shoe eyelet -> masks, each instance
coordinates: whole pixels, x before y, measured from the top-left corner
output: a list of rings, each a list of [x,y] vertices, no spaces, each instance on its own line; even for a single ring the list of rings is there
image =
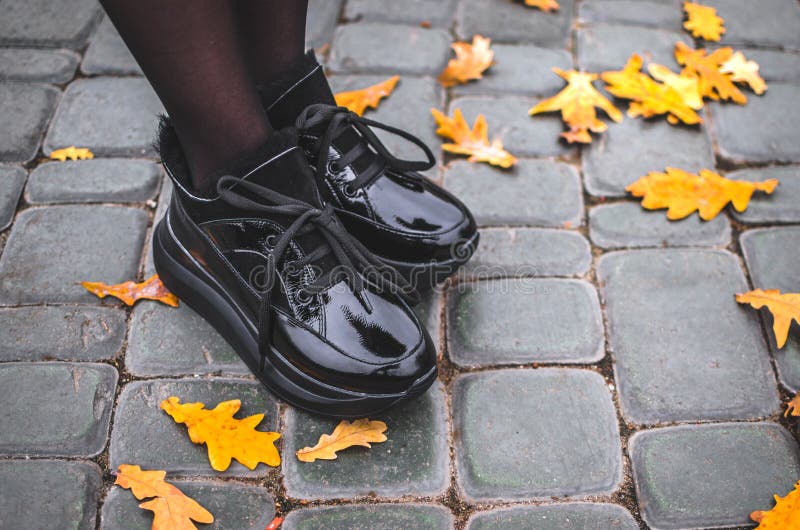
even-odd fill
[[[299,290],[296,295],[296,300],[300,305],[305,306],[309,305],[313,299],[312,295],[303,290]]]
[[[355,190],[349,185],[351,184],[346,184],[343,188],[343,193],[348,197],[355,197],[357,193],[357,190]]]
[[[336,161],[334,160],[330,160],[327,165],[327,169],[328,173],[332,175],[335,175],[339,174],[342,170],[338,165]]]
[[[271,248],[274,247],[277,239],[277,235],[273,234],[271,234],[267,236],[265,241],[267,246]]]

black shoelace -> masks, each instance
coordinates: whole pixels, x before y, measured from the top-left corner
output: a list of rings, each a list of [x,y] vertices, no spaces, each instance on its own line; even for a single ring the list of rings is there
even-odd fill
[[[332,206],[328,205],[321,209],[284,195],[255,183],[232,176],[222,176],[217,183],[217,190],[222,200],[237,208],[293,218],[291,225],[277,237],[266,264],[264,287],[258,311],[258,326],[259,348],[263,357],[270,350],[271,332],[271,296],[278,285],[277,268],[294,238],[316,230],[322,235],[327,245],[323,244],[300,259],[284,263],[284,271],[300,271],[306,266],[332,253],[340,265],[319,276],[298,291],[298,300],[308,300],[344,279],[367,312],[372,312],[372,307],[364,292],[365,288],[363,274],[380,288],[396,294],[411,302],[418,302],[418,294],[408,282],[394,269],[384,264],[361,243],[350,235],[336,217]],[[259,202],[239,193],[237,189],[244,190],[253,196],[262,199],[267,203]]]
[[[296,127],[301,131],[308,131],[327,122],[327,129],[311,149],[317,153],[317,175],[324,175],[328,167],[332,173],[337,173],[355,161],[372,148],[373,152],[373,159],[367,168],[359,173],[355,179],[347,184],[351,192],[369,184],[381,174],[387,166],[398,171],[421,171],[431,168],[435,163],[435,157],[429,148],[418,138],[402,130],[357,115],[346,108],[323,104],[314,104],[305,108],[296,121]],[[400,136],[420,147],[427,157],[427,161],[420,161],[400,159],[390,153],[370,127],[375,127]],[[331,144],[339,135],[352,126],[360,135],[362,140],[347,151],[342,153],[340,157],[328,164],[328,155]]]

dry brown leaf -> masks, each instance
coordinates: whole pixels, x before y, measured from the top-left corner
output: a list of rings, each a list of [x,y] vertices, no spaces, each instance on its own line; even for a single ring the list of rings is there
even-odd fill
[[[764,80],[759,73],[759,65],[754,61],[748,61],[742,53],[737,51],[725,62],[720,66],[720,72],[731,75],[731,81],[747,83],[750,87],[757,95],[761,95],[767,90],[767,86]]]
[[[336,104],[347,108],[361,117],[368,107],[376,109],[381,99],[390,95],[393,91],[400,77],[396,75],[386,80],[363,89],[336,93],[335,98]]]
[[[790,415],[795,416],[800,416],[800,393],[797,393],[787,404],[787,408],[784,414],[784,418]]]
[[[666,113],[669,122],[674,124],[679,120],[687,124],[696,124],[703,121],[700,117],[684,100],[681,94],[670,86],[655,81],[641,72],[643,61],[639,55],[633,54],[622,71],[608,71],[601,74],[602,79],[608,84],[605,88],[610,93],[617,97],[631,100],[627,114],[631,117],[643,116],[647,118]]]
[[[354,446],[371,447],[370,442],[377,443],[386,441],[387,437],[383,434],[387,428],[386,424],[381,421],[371,421],[367,419],[359,419],[352,422],[343,419],[330,435],[322,434],[317,444],[313,447],[306,447],[295,452],[298,460],[305,462],[313,462],[318,459],[329,460],[336,459],[338,451]]]
[[[765,290],[758,289],[745,293],[736,295],[736,301],[740,303],[746,303],[757,309],[765,307],[769,310],[773,317],[773,330],[778,348],[781,349],[787,341],[792,319],[800,325],[800,293],[789,293],[781,294],[779,290]]]
[[[283,522],[285,518],[278,516],[277,516],[266,526],[265,530],[278,530]]]
[[[131,306],[137,301],[141,299],[147,299],[159,301],[167,305],[174,307],[179,307],[179,302],[178,298],[167,290],[157,275],[154,275],[143,282],[139,283],[129,281],[119,284],[113,285],[109,285],[102,282],[81,282],[81,285],[87,290],[100,298],[104,298],[107,296],[112,296],[124,302],[126,305]]]
[[[563,121],[569,126],[570,130],[561,134],[568,142],[591,143],[591,137],[588,131],[597,132],[604,132],[608,126],[597,118],[595,107],[604,110],[609,117],[616,122],[622,121],[622,113],[593,87],[592,82],[598,78],[598,74],[580,72],[573,70],[565,71],[558,68],[552,70],[569,84],[555,96],[541,101],[529,110],[530,115],[546,112],[561,111]]]
[[[196,501],[182,493],[177,487],[165,481],[166,472],[162,470],[143,471],[138,465],[131,465],[123,464],[119,466],[115,483],[125,489],[129,489],[138,500],[151,499],[142,503],[138,507],[154,512],[154,518],[151,530],[198,530],[192,521],[200,523],[214,523],[214,516]]]
[[[691,32],[694,37],[710,41],[719,41],[726,30],[723,26],[724,20],[716,14],[716,9],[712,7],[690,2],[684,2],[684,9],[688,18],[683,25],[685,29]]]
[[[714,100],[730,100],[742,105],[746,103],[747,98],[733,83],[730,77],[720,71],[721,66],[731,58],[733,51],[730,47],[719,48],[708,55],[705,49],[695,50],[680,42],[676,42],[674,53],[677,62],[684,67],[680,75],[687,77],[694,77],[698,79],[700,94]]]
[[[557,0],[524,0],[525,5],[530,7],[534,7],[546,12],[559,11],[559,5]]]
[[[87,148],[76,148],[74,145],[69,147],[55,150],[50,153],[50,158],[55,160],[64,161],[68,159],[73,160],[93,159],[94,157],[93,153]]]
[[[687,77],[673,72],[668,68],[662,65],[652,63],[648,65],[648,71],[653,78],[662,83],[670,87],[680,95],[684,103],[692,109],[697,110],[702,109],[704,105],[702,97],[699,90],[699,83],[697,77]]]
[[[626,187],[626,190],[636,197],[643,197],[642,206],[648,210],[668,208],[667,219],[674,220],[685,218],[697,210],[703,220],[713,219],[730,201],[739,212],[745,210],[754,191],[758,190],[771,194],[779,183],[775,178],[760,182],[738,181],[728,180],[709,170],[701,170],[698,175],[674,168],[666,168],[666,173],[652,172]]]
[[[484,71],[494,64],[494,53],[490,48],[491,40],[476,34],[471,43],[465,42],[455,42],[451,46],[456,55],[456,59],[451,59],[446,67],[439,76],[439,81],[443,86],[448,87],[466,83],[471,80],[481,79]]]
[[[255,429],[263,419],[265,414],[257,414],[241,419],[232,418],[242,406],[240,400],[232,400],[221,402],[213,410],[206,410],[204,404],[200,402],[181,404],[179,398],[172,396],[161,402],[160,408],[172,417],[175,422],[186,424],[192,442],[196,444],[207,444],[209,462],[215,471],[226,471],[230,465],[231,459],[235,459],[250,470],[254,470],[260,461],[272,467],[280,465],[280,456],[274,443],[280,437],[280,433],[259,431]]]
[[[767,511],[755,511],[750,514],[751,519],[759,524],[756,528],[760,530],[795,530],[800,528],[800,481],[795,484],[794,490],[790,492],[783,498],[776,495],[774,497],[776,504],[773,508]]]
[[[476,118],[473,128],[470,129],[460,109],[456,108],[452,119],[435,109],[430,109],[438,126],[436,133],[443,137],[451,139],[455,143],[446,143],[442,145],[442,149],[451,153],[469,155],[468,162],[484,162],[504,168],[509,168],[517,162],[516,158],[503,149],[502,142],[496,137],[490,144],[488,138],[488,128],[485,117],[481,114]]]

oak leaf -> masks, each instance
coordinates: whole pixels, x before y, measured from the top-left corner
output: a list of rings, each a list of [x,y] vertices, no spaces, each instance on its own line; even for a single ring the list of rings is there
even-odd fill
[[[746,293],[736,295],[736,301],[740,303],[747,303],[756,309],[766,307],[773,316],[773,329],[778,349],[781,349],[787,341],[792,319],[800,325],[800,293],[787,293],[781,294],[779,290],[765,290],[757,289]]]
[[[73,160],[93,159],[94,157],[93,153],[87,148],[76,148],[74,145],[69,147],[55,150],[50,153],[50,158],[55,160],[64,161],[68,159]]]
[[[800,416],[800,391],[787,403],[787,408],[783,416],[786,417],[790,415],[795,416]]]
[[[363,89],[336,93],[335,98],[336,104],[345,107],[361,117],[368,107],[376,109],[381,99],[390,95],[393,91],[400,77],[396,75],[384,81]]]
[[[534,7],[546,12],[557,11],[559,10],[559,5],[557,0],[524,0],[525,5],[530,7]]]
[[[488,138],[488,126],[485,118],[482,114],[477,117],[471,130],[460,109],[456,108],[452,119],[435,109],[430,109],[438,126],[436,133],[443,137],[451,139],[454,143],[446,143],[442,145],[442,150],[456,154],[469,155],[468,162],[484,162],[504,168],[508,168],[515,164],[518,160],[503,148],[502,142],[496,137],[490,144]]]
[[[206,443],[210,464],[215,471],[225,471],[230,466],[231,460],[235,459],[250,470],[254,470],[260,461],[272,467],[280,465],[280,456],[273,442],[280,437],[280,433],[259,431],[255,429],[264,418],[264,414],[255,414],[240,420],[233,417],[240,408],[241,404],[240,400],[232,400],[221,402],[212,410],[205,409],[205,405],[201,402],[180,404],[180,398],[172,396],[161,402],[160,408],[172,417],[175,422],[186,424],[192,442],[198,444]]]
[[[446,87],[467,83],[468,81],[482,79],[482,73],[494,64],[494,53],[490,48],[491,40],[476,34],[471,43],[465,42],[455,42],[451,46],[457,57],[450,60],[447,66],[439,76],[439,82]]]
[[[642,206],[647,209],[657,209],[668,208],[667,219],[674,220],[685,218],[697,210],[702,220],[712,220],[730,201],[738,212],[745,210],[754,191],[758,190],[767,193],[772,193],[779,182],[775,178],[760,182],[735,181],[724,178],[710,170],[701,170],[697,175],[675,168],[666,168],[666,173],[652,172],[626,187],[626,190],[636,197],[643,197]]]
[[[735,52],[728,60],[721,65],[720,72],[730,75],[732,81],[747,83],[750,87],[757,95],[761,95],[767,90],[767,86],[764,80],[759,73],[759,65],[753,60],[748,61],[741,52]]]
[[[115,483],[125,489],[130,489],[134,496],[140,500],[151,498],[138,507],[154,512],[152,530],[198,530],[192,521],[200,523],[214,523],[214,516],[193,499],[187,496],[178,488],[164,480],[166,472],[162,470],[143,471],[139,465],[123,464],[119,466]]]
[[[387,427],[383,421],[371,421],[367,419],[359,419],[352,422],[343,419],[330,435],[322,434],[317,444],[313,447],[306,447],[295,452],[298,460],[305,462],[313,462],[318,459],[329,460],[336,459],[338,451],[354,446],[371,447],[370,442],[377,443],[386,441],[387,437],[383,434]]]
[[[168,291],[157,275],[154,275],[143,282],[138,283],[130,281],[114,285],[109,285],[102,282],[91,282],[85,281],[80,283],[84,288],[101,299],[107,296],[112,296],[124,302],[126,305],[131,306],[137,301],[141,299],[147,299],[159,301],[167,305],[174,307],[179,307],[179,299],[173,294]]]
[[[602,109],[613,121],[618,122],[622,120],[622,113],[593,87],[592,82],[598,78],[598,74],[580,72],[573,70],[565,71],[558,68],[552,70],[569,84],[555,96],[541,101],[529,110],[529,115],[560,110],[564,122],[569,126],[570,130],[561,134],[568,142],[591,143],[591,137],[588,131],[597,132],[604,132],[608,126],[597,118],[595,107]]]
[[[684,4],[684,10],[687,15],[687,19],[683,25],[686,30],[690,31],[693,36],[697,38],[701,38],[708,41],[719,41],[726,30],[723,26],[724,21],[721,17],[717,16],[715,8],[687,1]]]
[[[684,103],[692,109],[697,110],[702,109],[704,105],[702,97],[700,93],[698,79],[695,77],[689,77],[674,73],[668,68],[662,65],[651,62],[648,66],[648,72],[653,78],[675,90],[681,97]]]
[[[800,480],[794,485],[794,490],[790,492],[784,497],[774,496],[776,504],[773,508],[767,511],[755,511],[750,514],[751,519],[758,523],[757,529],[762,530],[788,530],[800,528]]]
[[[607,83],[606,90],[613,95],[617,97],[631,100],[627,114],[631,117],[641,116],[647,118],[666,113],[669,122],[674,124],[679,120],[689,124],[696,124],[702,121],[699,115],[691,108],[687,104],[680,93],[668,85],[657,82],[641,72],[643,61],[639,55],[633,54],[629,59],[623,70],[602,72],[601,79]]]
[[[698,78],[700,95],[715,100],[729,100],[742,105],[746,103],[747,98],[733,83],[730,76],[720,71],[721,66],[730,59],[733,53],[732,48],[728,47],[719,48],[708,54],[706,49],[693,50],[682,42],[676,42],[674,54],[678,63],[684,67],[681,73],[682,76]]]

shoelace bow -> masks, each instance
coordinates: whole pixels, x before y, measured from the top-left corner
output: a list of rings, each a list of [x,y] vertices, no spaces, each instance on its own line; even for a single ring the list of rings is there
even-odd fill
[[[352,163],[372,148],[375,154],[369,166],[347,185],[351,192],[369,184],[382,173],[386,166],[401,171],[421,171],[431,168],[435,163],[435,157],[429,148],[418,138],[400,129],[359,116],[346,108],[323,104],[315,104],[307,107],[300,113],[295,126],[302,131],[308,131],[321,124],[328,123],[324,133],[311,149],[317,152],[317,175],[324,175],[329,166],[332,172],[337,173]],[[417,145],[426,155],[427,161],[406,160],[398,158],[392,155],[370,127],[378,128],[397,135]],[[343,132],[353,126],[363,139],[328,165],[328,153],[333,141]]]
[[[217,183],[217,191],[222,200],[237,208],[294,218],[291,225],[277,238],[266,263],[265,286],[263,290],[258,312],[258,324],[259,346],[262,356],[269,351],[271,336],[271,297],[278,284],[277,267],[295,237],[317,230],[327,242],[301,258],[284,264],[284,271],[301,271],[305,266],[333,253],[341,266],[335,267],[298,291],[298,298],[310,299],[343,279],[347,282],[366,311],[371,312],[372,307],[364,292],[365,283],[361,273],[369,272],[369,279],[381,288],[397,294],[412,302],[418,301],[419,296],[410,284],[394,269],[384,264],[361,243],[349,234],[335,216],[333,207],[329,204],[320,209],[310,204],[297,200],[255,183],[227,175],[221,177]],[[239,193],[236,188],[243,189],[267,203],[259,202]]]

